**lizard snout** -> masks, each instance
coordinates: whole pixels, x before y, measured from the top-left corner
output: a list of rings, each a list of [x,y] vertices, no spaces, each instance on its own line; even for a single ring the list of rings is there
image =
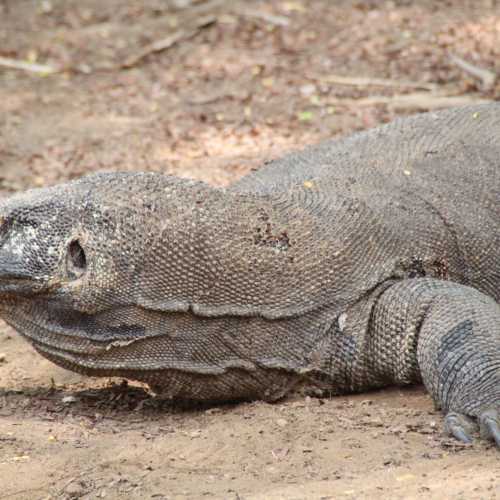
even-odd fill
[[[0,293],[27,294],[35,292],[40,289],[40,280],[33,276],[33,273],[17,255],[0,251]]]

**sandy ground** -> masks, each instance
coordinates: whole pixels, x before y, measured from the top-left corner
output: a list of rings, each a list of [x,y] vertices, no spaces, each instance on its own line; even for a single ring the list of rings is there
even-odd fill
[[[467,101],[500,97],[499,81],[475,76],[452,61],[452,54],[493,76],[500,73],[500,5],[495,1],[238,1],[192,1],[0,0],[0,58],[50,66],[37,73],[0,67],[0,196],[31,187],[52,184],[98,170],[156,170],[200,179],[223,186],[278,154],[332,136],[370,127],[397,116]],[[500,455],[487,442],[462,447],[441,434],[441,417],[421,388],[395,389],[327,400],[295,397],[273,405],[260,402],[226,406],[183,408],[154,399],[144,388],[117,380],[92,380],[61,370],[40,357],[9,328],[0,323],[0,499],[147,498],[307,499],[350,498],[500,498]]]

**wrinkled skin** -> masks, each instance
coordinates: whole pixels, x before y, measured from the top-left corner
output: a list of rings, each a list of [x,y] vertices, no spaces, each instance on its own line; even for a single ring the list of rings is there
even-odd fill
[[[469,442],[475,429],[500,446],[500,272],[497,265],[500,260],[500,103],[416,117],[343,140],[327,143],[272,163],[226,190],[158,174],[99,174],[60,186],[21,193],[0,204],[0,315],[32,343],[38,352],[65,368],[93,376],[120,376],[141,380],[166,397],[195,400],[277,399],[298,388],[313,394],[336,394],[395,384],[423,383],[445,415],[445,428],[458,439]]]

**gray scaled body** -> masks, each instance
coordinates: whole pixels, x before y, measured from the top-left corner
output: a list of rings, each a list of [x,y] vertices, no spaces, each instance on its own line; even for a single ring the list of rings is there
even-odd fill
[[[352,392],[394,384],[424,383],[437,405],[444,410],[446,429],[466,442],[477,423],[483,436],[500,443],[500,104],[493,103],[412,117],[344,139],[327,142],[271,163],[225,190],[201,183],[152,173],[96,174],[71,183],[16,195],[0,204],[0,315],[32,343],[38,352],[63,367],[93,376],[121,376],[146,382],[158,393],[176,399],[200,400],[277,399],[297,388],[318,395]]]

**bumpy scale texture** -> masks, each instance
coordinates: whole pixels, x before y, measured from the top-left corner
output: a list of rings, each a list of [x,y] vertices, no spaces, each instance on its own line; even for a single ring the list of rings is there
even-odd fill
[[[170,398],[197,400],[276,399],[297,388],[316,394],[337,394],[393,384],[424,382],[438,406],[446,412],[446,428],[461,440],[470,440],[470,427],[477,421],[483,436],[499,442],[500,373],[500,104],[493,103],[413,117],[344,139],[327,142],[272,162],[225,190],[200,183],[152,173],[97,174],[68,184],[19,194],[0,204],[0,314],[46,357],[69,369],[97,376],[118,375],[147,382],[157,392]]]

